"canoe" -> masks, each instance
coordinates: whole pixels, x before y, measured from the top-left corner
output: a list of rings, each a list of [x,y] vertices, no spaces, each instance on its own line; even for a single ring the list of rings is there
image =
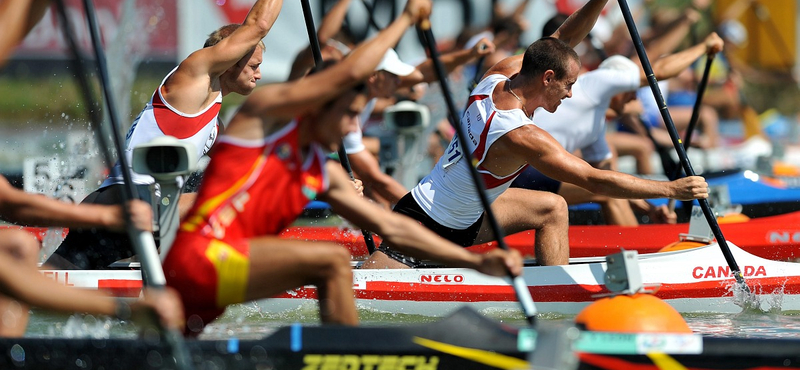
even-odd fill
[[[507,279],[487,276],[470,269],[429,267],[417,269],[354,270],[354,293],[358,306],[379,311],[432,316],[443,316],[466,304],[478,310],[485,309],[518,310],[518,304],[514,292]],[[711,244],[696,248],[667,252],[643,254],[638,255],[642,284],[658,290],[654,294],[682,313],[701,312],[729,313],[742,311],[744,296],[735,287],[735,281],[717,245]],[[600,295],[609,293],[604,284],[604,276],[607,266],[602,257],[572,258],[568,266],[525,266],[524,278],[540,313],[576,314]],[[729,246],[743,273],[748,286],[755,296],[750,307],[765,310],[800,310],[800,264],[764,259],[746,252],[729,241]],[[140,276],[136,270],[70,271],[41,271],[59,282],[78,287],[107,290],[115,295],[126,297],[136,296],[141,286]],[[273,312],[293,310],[316,300],[316,287],[305,286],[259,302],[262,309]]]
[[[292,325],[284,327],[261,339],[186,340],[186,345],[195,368],[242,369],[518,369],[544,368],[573,369],[738,369],[800,369],[800,340],[790,339],[717,338],[693,334],[636,334],[580,332],[567,325],[561,327],[539,324],[534,328],[518,328],[493,321],[470,309],[462,308],[444,319],[421,325],[358,327]],[[175,369],[171,348],[153,336],[146,340],[128,339],[0,338],[0,368],[8,369],[77,368],[108,369]]]
[[[636,250],[642,253],[653,253],[678,240],[678,235],[687,231],[689,223],[669,224],[652,224],[629,227],[609,225],[571,225],[569,231],[570,257],[586,257],[603,256],[616,253],[621,249]],[[722,231],[727,240],[734,240],[739,247],[750,253],[767,259],[788,261],[800,258],[800,211],[780,215],[751,219],[732,217],[719,218]],[[347,227],[292,226],[281,233],[284,237],[304,240],[333,242],[346,246],[355,260],[367,258],[367,251],[360,230]],[[526,257],[533,258],[534,231],[526,231],[507,236],[506,241],[509,247],[519,250]],[[496,247],[496,243],[492,242],[469,248],[477,252],[485,251]],[[375,235],[376,242],[381,240]]]

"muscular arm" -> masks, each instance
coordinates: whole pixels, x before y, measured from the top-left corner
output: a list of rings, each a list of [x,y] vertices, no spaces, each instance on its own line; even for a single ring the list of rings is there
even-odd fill
[[[616,198],[630,199],[667,197],[678,199],[685,199],[706,198],[708,194],[708,186],[700,176],[688,177],[669,182],[647,180],[616,171],[596,169],[581,159],[567,152],[546,132],[532,125],[527,125],[511,131],[500,139],[501,148],[525,157],[528,163],[547,176],[563,182],[575,184],[594,193]]]
[[[211,92],[213,80],[233,66],[246,55],[251,52],[272,27],[280,11],[283,0],[258,0],[251,9],[241,27],[215,45],[197,50],[180,63],[179,67],[167,80],[162,90],[166,100],[174,107],[188,113],[193,113],[206,106]]]
[[[513,275],[520,275],[522,268],[522,259],[517,251],[507,252],[500,250],[495,250],[487,254],[476,254],[441,238],[412,219],[381,208],[357,195],[344,171],[334,163],[326,164],[330,177],[330,189],[320,195],[320,199],[329,203],[335,212],[362,228],[377,233],[391,247],[416,258],[433,260],[451,267],[471,268],[486,274],[497,276],[505,276],[509,270]]]
[[[487,39],[481,39],[473,48],[459,50],[442,55],[440,59],[447,73],[449,73],[459,66],[465,64],[492,53],[495,51],[495,45]],[[415,72],[408,76],[401,76],[401,87],[409,87],[422,82],[431,82],[436,81],[438,76],[436,74],[432,59],[427,59],[426,61],[418,65]]]
[[[712,33],[701,43],[679,52],[661,58],[652,63],[653,71],[657,80],[662,80],[671,78],[676,76],[690,66],[696,60],[701,56],[705,54],[713,54],[722,50],[723,46],[723,41],[716,33]],[[647,86],[648,82],[643,70],[641,72],[641,86]]]
[[[347,154],[354,173],[358,174],[364,185],[371,190],[376,192],[383,198],[387,200],[392,204],[396,204],[408,191],[392,177],[381,171],[378,163],[374,156],[365,149],[357,153]]]
[[[42,195],[28,193],[12,187],[5,178],[0,177],[0,219],[25,225],[40,226],[88,227],[98,227],[119,230],[123,230],[125,225],[121,206],[113,206],[86,204],[74,204],[62,202]],[[144,230],[152,229],[151,216],[146,220],[137,220],[141,218],[148,218],[147,214],[151,214],[149,206],[140,201],[134,211],[137,227]],[[143,214],[141,207],[145,208]]]
[[[0,3],[0,22],[3,26],[3,34],[0,38],[0,68],[4,65],[7,59],[20,42],[21,43],[30,30],[36,25],[43,16],[50,4],[50,0],[5,0]]]
[[[243,114],[255,117],[261,117],[268,116],[272,119],[290,119],[322,106],[326,102],[367,78],[373,72],[388,48],[397,43],[408,27],[414,23],[416,17],[405,10],[401,16],[376,36],[362,44],[352,52],[342,61],[322,71],[297,80],[285,83],[269,85],[255,90],[247,99],[237,115]],[[228,130],[229,134],[233,132],[233,127],[236,123],[234,119]]]
[[[340,31],[351,2],[351,0],[340,0],[327,12],[320,23],[317,33],[318,41],[321,47],[324,47],[325,43]],[[314,65],[313,54],[310,45],[299,53],[292,66],[289,78],[291,80],[302,77],[303,74]]]

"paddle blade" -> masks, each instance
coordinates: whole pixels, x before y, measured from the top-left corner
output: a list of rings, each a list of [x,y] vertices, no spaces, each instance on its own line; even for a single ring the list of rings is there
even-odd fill
[[[512,279],[512,284],[518,299],[522,306],[523,311],[529,324],[532,326],[535,324],[535,319],[538,312],[529,290],[527,284],[522,276],[517,276]]]

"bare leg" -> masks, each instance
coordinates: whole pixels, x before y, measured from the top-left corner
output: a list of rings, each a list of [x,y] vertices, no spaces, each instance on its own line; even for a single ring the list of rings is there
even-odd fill
[[[653,174],[651,162],[651,157],[655,150],[651,141],[646,137],[640,135],[621,132],[607,134],[607,141],[615,152],[617,156],[631,155],[636,159],[637,173],[642,174]]]
[[[7,258],[32,269],[36,269],[39,250],[39,245],[35,238],[30,234],[21,230],[4,230],[0,232],[0,258]],[[29,307],[18,302],[4,295],[0,294],[0,337],[19,337],[25,334],[29,317]]]
[[[566,201],[561,196],[547,192],[516,188],[510,188],[497,199],[491,207],[505,233],[509,234],[532,229],[536,230],[535,251],[538,262],[543,265],[567,265],[569,261],[568,230],[568,211]],[[486,219],[483,224],[476,240],[475,244],[487,242],[495,239]]]
[[[320,316],[323,323],[358,325],[358,316],[355,306],[352,286],[353,282],[349,253],[339,245],[327,243],[316,243],[282,239],[275,237],[262,237],[250,240],[250,265],[249,280],[245,299],[249,301],[271,297],[284,291],[306,285],[313,285],[317,287],[320,306]]]

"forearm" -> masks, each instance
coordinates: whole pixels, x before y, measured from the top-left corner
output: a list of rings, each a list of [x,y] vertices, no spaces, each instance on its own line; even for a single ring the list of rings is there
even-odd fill
[[[400,16],[381,32],[373,38],[363,43],[350,54],[343,62],[348,64],[358,80],[364,79],[372,73],[378,64],[388,48],[397,43],[405,32],[413,23],[411,16],[404,11]]]
[[[552,36],[561,40],[573,47],[577,46],[588,34],[594,26],[603,8],[606,4],[608,0],[591,0],[580,9],[571,15],[567,19]]]
[[[40,20],[49,6],[51,0],[7,0],[0,3],[0,22],[3,26],[5,35],[0,40],[0,67],[4,64],[8,57],[27,34]]]
[[[665,80],[676,76],[690,66],[693,62],[706,53],[706,46],[702,43],[676,53],[666,56],[655,61],[652,66],[653,67],[653,71],[657,80]],[[642,86],[646,86],[647,82],[645,81]]]
[[[35,226],[89,227],[100,227],[105,228],[123,226],[121,206],[114,206],[83,204],[75,204],[67,203],[48,198],[43,195],[26,193],[21,191],[17,191],[13,198],[0,204],[0,218],[19,224]]]
[[[414,220],[398,214],[392,214],[392,218],[383,223],[382,229],[375,232],[392,248],[416,258],[439,262],[449,267],[469,268],[476,269],[480,266],[481,257],[463,248],[443,239]]]
[[[242,25],[246,27],[253,27],[258,29],[260,33],[263,33],[259,40],[265,36],[274,24],[280,12],[282,6],[283,0],[258,0],[253,6],[246,17]]]
[[[645,199],[672,197],[676,194],[671,187],[672,183],[666,182],[649,180],[614,171],[599,170],[596,176],[590,177],[584,187],[593,193],[621,199]]]
[[[349,7],[351,0],[340,0],[326,13],[321,22],[317,33],[320,44],[324,44],[328,40],[337,34],[340,30]]]
[[[449,74],[459,66],[470,62],[475,59],[475,55],[473,54],[472,49],[464,49],[441,55],[440,60],[446,72]],[[409,85],[411,85],[421,82],[432,82],[437,80],[437,77],[432,59],[428,59],[424,62],[416,67],[421,73],[424,78],[420,81],[416,81]],[[403,86],[407,85],[406,81],[403,81]]]
[[[676,49],[685,38],[689,31],[691,26],[694,22],[691,18],[684,16],[676,20],[668,26],[666,31],[657,36],[645,41],[647,54],[652,58],[658,58],[663,55],[671,53]]]

